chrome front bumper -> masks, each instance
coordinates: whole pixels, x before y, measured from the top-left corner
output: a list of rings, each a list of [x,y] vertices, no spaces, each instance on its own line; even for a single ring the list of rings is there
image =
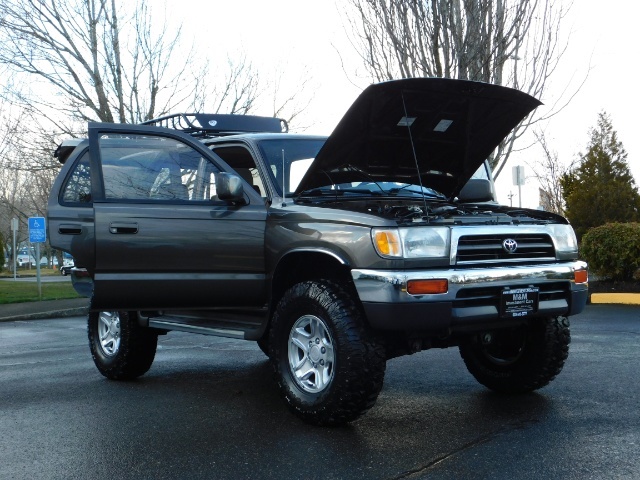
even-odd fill
[[[587,270],[587,263],[579,261],[550,264],[433,270],[380,270],[352,269],[352,278],[368,319],[372,326],[383,329],[440,330],[458,326],[480,325],[487,322],[502,322],[499,312],[499,294],[503,289],[531,286],[540,287],[540,300],[537,316],[572,315],[581,312],[587,301],[588,283],[575,283],[575,272]],[[407,283],[411,280],[425,280],[444,279],[448,281],[448,292],[440,294],[411,295],[407,291]]]

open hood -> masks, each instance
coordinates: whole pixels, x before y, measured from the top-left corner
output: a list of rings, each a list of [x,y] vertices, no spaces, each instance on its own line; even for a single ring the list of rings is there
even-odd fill
[[[456,195],[472,175],[511,130],[542,102],[515,89],[477,82],[437,78],[412,78],[375,84],[365,89],[348,110],[322,148],[299,184],[296,193],[318,187],[334,184],[365,181],[410,183],[417,184],[420,175],[423,186],[432,188],[450,198]]]

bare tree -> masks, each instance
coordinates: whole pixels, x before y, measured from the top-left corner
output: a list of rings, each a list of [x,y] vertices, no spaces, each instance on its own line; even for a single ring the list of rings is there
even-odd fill
[[[0,99],[0,237],[4,243],[5,252],[11,252],[12,246],[11,219],[16,218],[20,224],[16,239],[18,247],[26,245],[28,237],[27,221],[30,216],[45,216],[48,198],[51,186],[60,168],[53,160],[54,135],[46,130],[39,120],[30,116],[29,111]],[[51,259],[50,248],[47,243],[44,247],[44,253]]]
[[[84,130],[86,121],[137,123],[175,111],[201,111],[240,114],[252,113],[270,100],[261,100],[276,82],[264,79],[243,53],[237,53],[220,64],[210,68],[206,52],[196,52],[179,43],[184,34],[181,27],[171,27],[148,0],[138,0],[132,4],[111,0],[0,0],[0,63],[8,72],[18,76],[18,81],[4,87],[12,99],[31,111],[34,117],[47,118],[51,124],[49,128],[69,135]],[[285,113],[292,119],[299,115],[310,102],[293,102],[293,98],[306,95],[298,87],[295,96],[279,99],[277,90],[274,94],[274,113]]]
[[[542,97],[548,80],[556,68],[566,48],[560,36],[560,25],[568,10],[559,0],[349,0],[351,7],[347,14],[352,43],[364,63],[367,74],[376,81],[413,77],[446,77],[479,81],[508,86],[524,91],[538,98]],[[553,114],[553,110],[524,120],[498,148],[491,159],[495,177],[500,174],[516,142],[533,123],[543,120]]]
[[[269,82],[268,87],[270,91],[271,106],[272,116],[285,119],[290,126],[296,121],[297,123],[295,129],[300,132],[309,128],[309,124],[300,124],[299,120],[301,115],[311,103],[311,97],[306,95],[307,89],[312,86],[312,81],[308,74],[306,68],[294,82],[295,88],[287,89],[282,86],[286,79],[284,70],[281,66],[273,74],[273,79]]]
[[[565,204],[561,180],[573,167],[573,163],[569,165],[565,165],[560,162],[558,158],[557,152],[551,150],[543,132],[533,132],[538,144],[542,149],[543,156],[534,163],[529,165],[540,185],[541,203],[547,210],[560,215],[565,215]]]
[[[143,14],[148,9],[145,2],[138,4],[131,19],[122,17],[120,12],[116,11],[115,0],[74,0],[67,2],[52,0],[1,0],[0,5],[0,62],[38,82],[39,90],[45,91],[45,95],[37,95],[33,90],[25,92],[31,104],[43,109],[54,108],[74,118],[112,122],[137,121],[155,113],[167,61],[160,56],[169,53],[176,47],[177,36],[166,40],[163,34],[153,39],[148,21]],[[135,22],[133,41],[121,32],[120,25],[128,20]],[[139,83],[141,78],[145,78],[146,86]],[[61,95],[63,102],[51,101],[56,100]]]
[[[28,211],[28,206],[25,201],[25,194],[27,190],[25,182],[27,177],[17,171],[5,170],[0,178],[0,236],[5,240],[5,250],[8,254],[12,249],[11,219],[17,218],[19,222],[19,228],[16,239],[18,245],[27,241],[27,220],[30,215]]]
[[[232,57],[227,55],[226,69],[220,69],[206,77],[195,78],[194,98],[193,105],[196,111],[205,111],[214,113],[237,114],[248,114],[254,109],[261,92],[261,78],[254,66],[247,58],[244,53],[238,53]]]
[[[172,29],[165,23],[159,21],[146,0],[138,0],[133,6],[110,0],[0,0],[0,63],[25,78],[29,78],[37,88],[11,90],[23,104],[43,113],[56,122],[61,118],[94,121],[135,123],[165,114],[173,110],[194,108],[205,94],[215,109],[225,109],[227,113],[245,113],[251,109],[258,91],[259,78],[251,64],[242,59],[238,62],[229,62],[228,74],[215,85],[208,81],[206,55],[196,56],[193,51],[180,45],[181,27]]]

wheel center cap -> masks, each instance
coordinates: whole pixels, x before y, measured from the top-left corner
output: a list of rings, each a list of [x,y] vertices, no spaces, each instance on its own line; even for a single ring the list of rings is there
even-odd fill
[[[312,362],[317,363],[323,356],[321,349],[319,345],[313,345],[309,351],[309,357]]]

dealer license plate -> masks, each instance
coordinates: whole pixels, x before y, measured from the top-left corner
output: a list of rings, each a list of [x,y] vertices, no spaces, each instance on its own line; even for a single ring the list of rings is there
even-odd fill
[[[535,287],[526,287],[528,288],[508,289],[502,291],[500,304],[501,308],[500,312],[502,317],[524,317],[532,314],[538,312],[538,306],[539,288]]]

